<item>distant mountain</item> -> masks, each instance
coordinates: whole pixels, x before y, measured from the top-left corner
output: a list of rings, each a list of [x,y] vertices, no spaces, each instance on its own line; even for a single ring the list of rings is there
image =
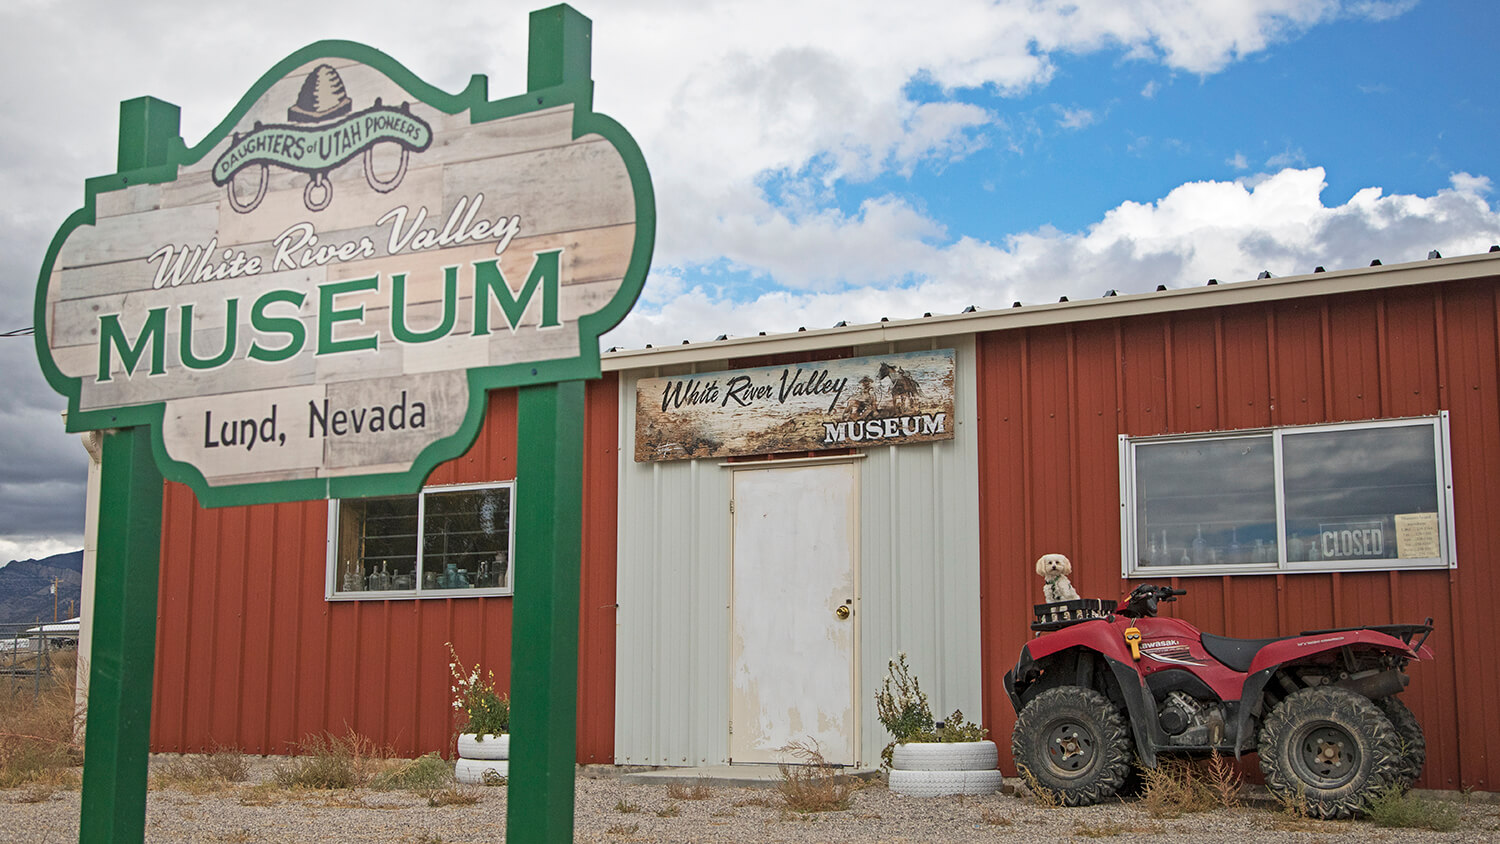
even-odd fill
[[[51,587],[56,577],[58,584],[56,611],[58,619],[69,618],[69,601],[72,600],[72,615],[79,615],[83,551],[79,550],[36,560],[13,561],[0,568],[0,625],[28,625],[53,621],[54,603]]]

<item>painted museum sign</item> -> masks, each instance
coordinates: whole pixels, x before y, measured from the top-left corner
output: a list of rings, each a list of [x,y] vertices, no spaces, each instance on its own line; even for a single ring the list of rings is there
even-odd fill
[[[950,439],[954,436],[954,351],[943,350],[648,379],[637,382],[635,460],[640,462],[879,446]]]
[[[482,76],[457,96],[429,87],[387,56],[362,45],[327,41],[304,49],[272,69],[206,139],[191,149],[177,138],[166,165],[89,181],[83,207],[60,229],[42,270],[36,317],[38,351],[51,384],[69,398],[69,427],[75,430],[145,424],[156,426],[159,462],[167,476],[190,483],[206,505],[408,491],[438,462],[464,452],[483,419],[486,389],[598,376],[598,336],[624,318],[644,283],[654,232],[654,202],[644,162],[628,132],[592,110],[589,85],[577,83],[490,102]]]

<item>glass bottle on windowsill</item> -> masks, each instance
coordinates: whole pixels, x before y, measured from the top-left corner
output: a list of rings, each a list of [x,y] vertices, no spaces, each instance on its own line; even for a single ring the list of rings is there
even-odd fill
[[[1194,564],[1205,564],[1209,562],[1209,557],[1206,540],[1203,538],[1201,524],[1197,528],[1196,536],[1193,540],[1191,546],[1191,562]]]

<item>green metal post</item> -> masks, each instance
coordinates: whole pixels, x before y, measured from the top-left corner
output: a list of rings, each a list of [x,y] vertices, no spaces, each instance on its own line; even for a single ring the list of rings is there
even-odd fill
[[[534,91],[571,82],[583,82],[591,79],[591,20],[565,4],[531,12],[529,22],[528,71],[528,89]]]
[[[512,735],[506,840],[512,844],[573,841],[576,710],[581,539],[584,385],[580,380],[518,390],[518,443],[516,494],[516,575],[512,630]]]
[[[125,429],[104,437],[100,491],[99,538],[96,575],[80,833],[79,842],[143,842],[155,648],[163,482],[152,453],[150,429],[144,426]]]
[[[506,839],[511,844],[573,841],[579,591],[581,572],[582,481],[584,385],[580,380],[522,388],[518,391],[518,453],[516,471],[516,570],[512,623],[511,720],[512,737]],[[533,91],[590,79],[591,21],[567,5],[558,5],[531,13],[528,61],[528,89]]]
[[[92,641],[79,842],[143,842],[155,649],[163,485],[163,478],[154,460],[149,427],[140,426],[109,433],[103,438],[94,606],[92,612]],[[179,138],[180,108],[158,99],[146,97],[121,103],[117,169],[122,173],[167,162],[171,144]]]

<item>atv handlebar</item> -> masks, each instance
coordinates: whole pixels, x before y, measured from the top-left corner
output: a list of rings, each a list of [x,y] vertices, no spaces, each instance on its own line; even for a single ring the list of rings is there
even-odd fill
[[[1149,584],[1141,584],[1130,593],[1124,605],[1117,612],[1121,615],[1134,618],[1153,617],[1157,615],[1158,603],[1163,601],[1170,602],[1187,593],[1183,590]]]

